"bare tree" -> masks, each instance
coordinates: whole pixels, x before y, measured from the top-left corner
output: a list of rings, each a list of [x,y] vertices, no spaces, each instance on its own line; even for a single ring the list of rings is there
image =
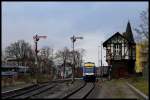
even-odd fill
[[[3,49],[2,52],[1,58],[2,64],[6,64],[6,58],[5,51]]]
[[[39,56],[41,60],[40,62],[41,62],[40,66],[41,64],[41,68],[44,72],[51,74],[52,74],[52,69],[53,70],[52,68],[54,64],[53,61],[53,56],[52,58],[53,54],[53,48],[47,47],[43,47],[41,50],[41,55]],[[51,72],[51,73],[50,73],[50,72]]]
[[[147,63],[144,65],[143,74],[146,80],[147,79],[148,79],[149,74],[148,76],[149,71],[148,73],[149,59],[149,55],[148,57],[149,53],[149,49],[148,51],[149,47],[148,48],[149,44],[149,30],[148,32],[149,26],[148,16],[149,18],[148,13],[149,15],[149,9],[146,10],[141,12],[140,15],[141,22],[138,28],[135,28],[135,30],[138,34],[138,38],[139,37],[142,39],[137,38],[141,41],[137,41],[142,43],[143,42],[145,46],[145,48],[142,49],[144,50],[145,49],[147,52]]]
[[[148,30],[149,26],[148,15],[148,11],[149,13],[148,9],[146,10],[141,12],[140,15],[141,23],[140,23],[138,28],[135,28],[135,30],[138,34],[137,38],[138,36],[138,40],[139,38],[148,40],[149,38],[149,31]]]
[[[85,49],[78,49],[80,50],[76,50],[74,54],[75,54],[75,76],[80,76],[81,73],[79,72],[80,70],[81,65],[82,67],[83,59],[82,61],[85,51]]]
[[[50,59],[48,58],[52,59],[52,54],[53,56],[52,52],[53,54],[53,48],[47,47],[43,47],[41,50],[41,56],[43,56],[45,58]]]
[[[10,46],[6,47],[5,51],[7,55],[7,56],[11,57],[15,57],[18,62],[18,66],[19,65],[19,61],[23,62],[22,63],[23,66],[25,64],[25,60],[28,58],[28,54],[31,50],[31,46],[28,44],[30,43],[28,43],[23,40],[20,40],[16,42],[11,44]]]
[[[83,62],[83,56],[84,56],[86,51],[84,50],[86,49],[81,49],[79,50],[80,58],[80,67]]]
[[[63,50],[59,50],[56,54],[56,58],[59,58],[62,62],[63,60],[63,65],[62,63],[63,69],[63,73],[65,73],[65,70],[66,64],[71,62],[72,58],[71,59],[71,54],[70,50],[66,47],[65,46]]]
[[[75,53],[75,61],[76,67],[80,67],[83,61],[83,59],[82,61],[85,51],[85,49],[78,49],[80,50],[76,50]]]
[[[64,47],[63,50],[58,50],[56,53],[56,57],[54,57],[60,61],[58,62],[62,62],[63,72],[64,74],[65,72],[65,70],[66,64],[70,64],[68,65],[73,66],[73,52],[71,51],[66,47]],[[79,68],[80,67],[82,63],[82,59],[85,52],[85,50],[83,49],[78,50],[74,51],[75,59],[75,64],[76,68]]]

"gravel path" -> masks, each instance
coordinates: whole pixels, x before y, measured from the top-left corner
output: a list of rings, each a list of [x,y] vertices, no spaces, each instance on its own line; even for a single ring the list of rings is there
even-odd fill
[[[93,92],[93,93],[90,94],[88,98],[101,98],[99,99],[104,98],[114,98],[112,99],[117,98],[124,98],[128,99],[126,98],[131,99],[139,99],[139,97],[126,85],[124,81],[116,80],[113,80],[109,81],[105,81],[101,83],[101,81],[100,81],[96,83],[96,87]]]

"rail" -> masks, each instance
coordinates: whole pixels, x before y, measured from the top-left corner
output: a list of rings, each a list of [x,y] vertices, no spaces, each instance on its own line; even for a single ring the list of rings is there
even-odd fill
[[[38,84],[33,84],[33,85],[18,89],[10,90],[11,91],[2,92],[2,99],[6,99],[19,98],[28,98],[34,95],[36,95],[47,90],[48,89],[52,88],[53,87],[57,85],[53,83],[60,83],[72,80],[70,79],[63,79],[65,80],[59,79],[61,80],[55,80],[47,82],[43,82]],[[55,85],[50,84],[52,83]]]
[[[91,93],[95,86],[95,83],[84,83],[82,86],[70,93],[66,96],[62,99],[84,99]]]

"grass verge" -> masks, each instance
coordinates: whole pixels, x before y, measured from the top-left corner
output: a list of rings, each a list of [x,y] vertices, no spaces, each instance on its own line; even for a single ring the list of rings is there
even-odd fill
[[[148,90],[149,84],[148,86],[148,81],[147,81],[142,77],[131,77],[133,78],[129,78],[128,81],[130,84],[131,84],[136,88],[142,92],[146,95],[148,96]]]

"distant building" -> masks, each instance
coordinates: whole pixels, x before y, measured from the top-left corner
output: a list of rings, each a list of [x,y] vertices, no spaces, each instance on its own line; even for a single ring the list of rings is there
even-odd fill
[[[64,78],[66,78],[71,77],[72,73],[72,67],[70,63],[66,63],[65,65],[65,69],[64,70],[64,65],[62,63],[61,67],[61,71],[63,74]]]
[[[4,58],[6,59],[6,64],[9,65],[15,65],[16,66],[17,65],[21,65],[21,62],[14,57],[8,57]]]
[[[67,78],[71,77],[72,73],[72,68],[70,64],[68,63],[67,62],[64,70],[64,65],[63,64],[59,65],[61,64],[57,65],[55,66],[57,66],[56,69],[57,78]]]
[[[138,43],[136,46],[136,68],[135,66],[136,73],[142,73],[142,68],[143,70],[140,57],[142,56],[140,52],[141,52],[141,44]]]
[[[117,32],[107,40],[103,43],[103,47],[107,48],[106,49],[106,61],[108,64],[108,66],[112,66],[112,71],[111,73],[112,77],[118,78],[121,77],[128,77],[130,75],[134,74],[135,70],[136,51],[136,42],[135,44],[131,28],[130,23],[128,22],[126,30],[127,31],[122,34],[121,34],[118,32]]]
[[[141,74],[139,73],[143,74],[144,69],[146,69],[146,64],[147,66],[149,61],[148,60],[149,53],[148,55],[148,42],[144,41],[143,42],[137,43],[136,48],[136,68],[135,66],[136,73],[137,73]]]
[[[76,67],[75,70],[75,77],[80,78],[84,77],[83,76],[83,67],[82,66],[80,67]]]
[[[96,67],[96,76],[99,77],[108,76],[111,66],[99,66],[101,67]]]
[[[1,68],[1,72],[2,76],[14,76],[15,74],[15,76],[19,74],[20,73],[28,73],[29,71],[29,67],[25,66],[21,66],[13,65],[2,64]]]
[[[6,77],[4,76],[8,77],[17,76],[18,73],[17,72],[18,69],[17,66],[8,65],[4,64],[2,64],[1,67],[1,73],[2,77]]]

